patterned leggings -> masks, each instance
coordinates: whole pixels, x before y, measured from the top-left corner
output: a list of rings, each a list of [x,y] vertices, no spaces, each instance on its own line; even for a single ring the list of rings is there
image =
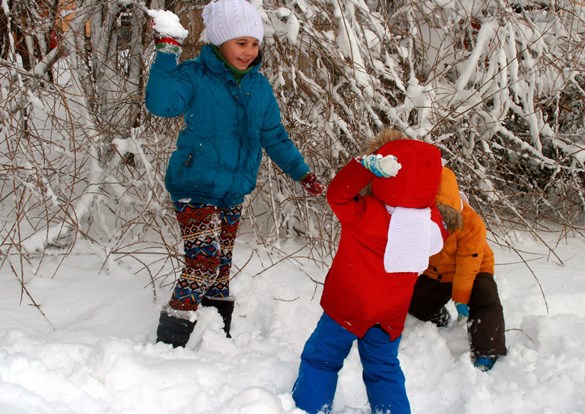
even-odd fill
[[[203,297],[216,298],[229,297],[229,278],[232,261],[232,252],[242,210],[241,205],[228,209],[222,209],[215,206],[201,203],[187,203],[175,202],[174,206],[184,244],[185,264],[180,277],[175,286],[172,297],[169,303],[172,308],[179,310],[196,310]]]

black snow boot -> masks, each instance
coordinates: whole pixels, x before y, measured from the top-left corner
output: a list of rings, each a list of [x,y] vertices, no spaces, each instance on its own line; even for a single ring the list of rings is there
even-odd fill
[[[231,324],[234,307],[234,297],[222,298],[213,298],[203,297],[200,305],[207,307],[212,307],[216,308],[223,320],[224,328],[223,328],[227,338],[231,338],[230,331]]]
[[[179,347],[184,347],[188,341],[196,323],[196,321],[191,322],[190,320],[170,315],[163,309],[160,314],[159,324],[157,330],[157,342],[162,342],[167,344],[171,344],[174,348]]]

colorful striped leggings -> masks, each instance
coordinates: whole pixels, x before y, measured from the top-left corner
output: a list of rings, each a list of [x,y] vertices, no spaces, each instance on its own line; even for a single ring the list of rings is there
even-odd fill
[[[222,209],[215,206],[201,203],[187,203],[175,202],[174,206],[184,245],[184,252],[185,266],[175,286],[169,305],[173,308],[179,310],[196,310],[204,296],[211,298],[220,298],[229,297],[229,278],[232,261],[232,252],[237,230],[241,216],[241,205],[230,209]]]

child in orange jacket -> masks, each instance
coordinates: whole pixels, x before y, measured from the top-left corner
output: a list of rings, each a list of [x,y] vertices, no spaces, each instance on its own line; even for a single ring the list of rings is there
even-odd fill
[[[430,321],[441,327],[447,326],[451,317],[445,305],[451,298],[454,302],[458,313],[458,320],[467,322],[472,357],[475,366],[484,371],[490,370],[499,356],[506,355],[505,336],[505,325],[503,311],[494,277],[494,255],[486,239],[486,226],[481,218],[460,194],[455,175],[449,168],[443,167],[442,177],[437,200],[437,204],[444,218],[459,216],[459,223],[455,224],[441,251],[430,258],[429,266],[417,280],[408,313],[424,321]]]

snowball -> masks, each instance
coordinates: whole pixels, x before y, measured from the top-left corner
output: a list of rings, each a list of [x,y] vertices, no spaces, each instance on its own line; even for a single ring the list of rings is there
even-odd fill
[[[397,160],[395,156],[391,155],[386,156],[382,157],[379,163],[380,168],[386,175],[391,177],[395,177],[401,168],[401,164]]]
[[[162,35],[169,36],[181,41],[187,37],[189,32],[181,25],[179,18],[177,15],[170,11],[162,10],[155,10],[149,9],[147,12],[150,17],[152,17],[154,24],[152,28]]]

